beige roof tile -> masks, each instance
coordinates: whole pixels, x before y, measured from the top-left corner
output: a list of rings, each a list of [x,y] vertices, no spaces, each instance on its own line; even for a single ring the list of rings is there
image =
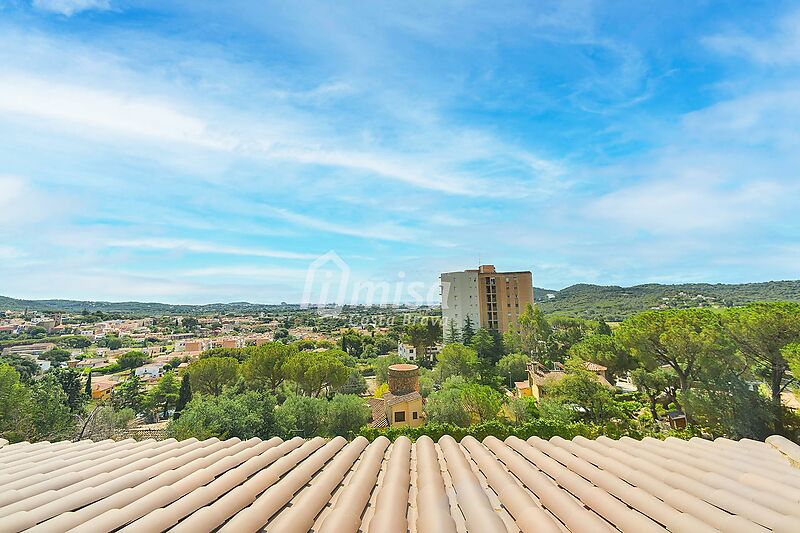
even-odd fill
[[[413,443],[404,437],[391,444],[384,436],[369,444],[362,436],[350,442],[340,438],[246,440],[121,441],[0,444],[0,532],[14,531],[239,531],[354,533],[361,531],[417,533],[565,531],[684,532],[723,531],[800,531],[800,469],[792,466],[800,447],[781,437],[770,437],[767,443],[749,440],[609,439],[529,439],[488,437],[482,442],[468,436],[459,443],[447,435],[435,443],[426,436]]]

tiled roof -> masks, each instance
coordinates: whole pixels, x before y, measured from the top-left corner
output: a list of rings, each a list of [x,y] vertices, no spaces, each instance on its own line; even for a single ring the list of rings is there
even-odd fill
[[[385,409],[385,401],[381,398],[369,398],[368,403],[370,407],[371,411],[372,420],[370,424],[371,427],[378,428],[387,427],[389,424]]]
[[[602,372],[607,370],[607,367],[604,366],[599,364],[587,361],[585,363],[584,361],[584,366],[588,371],[595,372]]]
[[[769,444],[754,441],[653,439],[550,439],[486,438],[482,443],[468,436],[459,443],[446,435],[436,443],[426,436],[413,444],[403,436],[392,444],[384,436],[370,443],[361,436],[348,443],[344,438],[219,440],[63,442],[9,445],[0,439],[0,531],[152,532],[169,530],[175,532],[303,532],[458,532],[627,532],[800,531],[800,469],[791,466],[789,457],[799,458],[800,447],[781,437],[770,437]]]
[[[400,395],[396,395],[391,393],[385,393],[383,397],[385,398],[387,406],[392,406],[404,402],[408,402],[423,398],[422,397],[419,391],[413,391],[408,393]]]

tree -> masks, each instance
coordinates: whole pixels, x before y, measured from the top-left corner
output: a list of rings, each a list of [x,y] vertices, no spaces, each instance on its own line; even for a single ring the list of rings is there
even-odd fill
[[[470,348],[475,350],[479,359],[485,368],[490,368],[495,365],[502,355],[502,343],[499,338],[495,336],[485,328],[479,328],[473,336],[469,344]]]
[[[121,370],[137,368],[147,363],[151,360],[149,356],[143,352],[135,350],[121,355],[117,360],[117,364]]]
[[[375,370],[376,380],[379,384],[386,383],[388,378],[388,367],[392,365],[407,362],[396,353],[375,358],[372,362],[372,364]]]
[[[452,376],[461,376],[465,378],[473,378],[477,374],[479,363],[477,353],[473,349],[458,343],[453,343],[445,346],[438,355],[438,360],[435,369],[439,380],[443,382],[448,378]]]
[[[791,373],[795,380],[800,380],[800,343],[794,343],[788,345],[782,349],[782,355],[786,360]]]
[[[526,423],[539,418],[539,411],[537,402],[535,398],[531,396],[515,398],[510,399],[508,406],[513,420],[516,424]]]
[[[337,350],[328,350],[324,352],[298,352],[291,355],[287,360],[285,365],[286,377],[295,382],[297,390],[306,395],[317,397],[327,388],[336,389],[342,386],[346,381],[349,374],[349,369],[342,361]]]
[[[341,345],[341,349],[353,357],[360,357],[364,349],[362,336],[351,329],[342,334]]]
[[[268,390],[274,393],[284,380],[285,376],[284,365],[290,356],[297,352],[296,347],[276,342],[272,342],[248,349],[249,357],[241,366],[242,375],[249,386],[260,390]]]
[[[569,349],[569,356],[583,361],[596,363],[608,368],[606,376],[611,383],[615,383],[615,378],[633,369],[637,366],[636,360],[632,357],[630,351],[625,349],[613,336],[597,334],[593,334],[584,338]]]
[[[90,369],[87,375],[87,376],[84,388],[84,394],[90,401],[92,398],[92,370]]]
[[[612,331],[610,326],[603,320],[601,319],[598,323],[595,333],[601,335],[612,335]]]
[[[360,371],[356,369],[352,369],[349,374],[345,383],[339,390],[338,392],[342,394],[355,395],[360,395],[365,393],[368,388],[366,380]]]
[[[231,389],[226,389],[219,396],[207,395],[196,396],[186,407],[179,418],[170,422],[169,431],[174,437],[180,440],[194,437],[200,440],[215,437],[222,439],[237,437],[243,440],[256,437],[266,440],[276,434],[275,417],[275,397],[265,392],[248,390],[240,394]]]
[[[180,387],[173,371],[167,371],[162,377],[157,384],[148,394],[147,403],[152,409],[161,411],[161,417],[166,419],[169,415],[169,411],[175,408],[179,397]]]
[[[119,350],[122,346],[122,340],[118,337],[115,336],[105,337],[104,342],[105,346],[112,350]]]
[[[199,324],[199,322],[196,318],[192,317],[184,317],[182,320],[182,325],[185,329],[189,330],[193,330],[197,328]]]
[[[461,343],[465,344],[465,345],[470,343],[475,332],[473,322],[468,314],[465,319],[462,327],[461,336]]]
[[[328,434],[333,435],[339,435],[350,438],[362,427],[368,423],[371,417],[371,411],[366,401],[362,398],[356,395],[348,394],[337,394],[329,403],[327,407],[327,423]]]
[[[563,378],[548,389],[548,398],[552,399],[561,403],[578,407],[583,413],[583,417],[592,423],[605,423],[618,413],[614,406],[612,392],[603,384],[599,380],[593,373],[583,370],[574,369],[566,374]]]
[[[11,353],[0,357],[0,364],[7,364],[14,368],[18,373],[22,382],[29,383],[40,371],[40,367],[31,357]]]
[[[237,360],[231,357],[210,357],[191,362],[187,369],[190,376],[192,392],[199,394],[208,394],[216,396],[220,395],[225,387],[234,384],[238,376],[239,370],[239,365]]]
[[[528,375],[527,368],[530,359],[527,355],[519,353],[514,353],[502,357],[497,364],[498,373],[505,378],[509,376],[512,381],[521,381],[527,379]],[[513,386],[509,385],[510,389]]]
[[[326,424],[328,402],[324,399],[304,396],[290,395],[283,404],[277,407],[275,412],[277,427],[285,439],[297,436],[305,438],[320,435],[324,432]]]
[[[703,373],[718,372],[720,368],[734,364],[735,347],[722,327],[719,314],[711,310],[697,308],[681,310],[650,311],[636,315],[626,320],[617,331],[617,335],[623,347],[631,351],[648,370],[652,370],[659,366],[667,365],[673,369],[678,378],[680,389],[685,393]]]
[[[132,372],[127,379],[113,389],[112,394],[112,403],[115,409],[119,410],[127,408],[131,409],[137,414],[141,412],[144,406],[144,386],[140,378]]]
[[[469,383],[461,388],[461,403],[465,410],[470,416],[471,422],[478,423],[497,418],[498,413],[501,407],[503,400],[501,393],[486,385],[482,385],[477,383]]]
[[[463,405],[461,399],[461,390],[458,388],[443,388],[442,390],[432,393],[428,398],[425,404],[425,411],[429,422],[454,424],[463,427],[469,426],[471,421],[470,417]]]
[[[460,342],[461,338],[457,327],[456,326],[455,321],[451,320],[450,319],[448,328],[447,333],[444,337],[444,342],[447,344]]]
[[[69,351],[59,348],[54,348],[41,354],[40,359],[46,360],[58,365],[65,362],[69,360],[71,355]]]
[[[97,441],[111,438],[115,436],[119,430],[126,428],[136,415],[132,409],[115,410],[112,406],[105,404],[96,404],[94,408],[88,413],[82,413],[78,415],[78,426],[81,428],[75,440],[90,439]]]
[[[426,324],[420,323],[416,323],[406,327],[405,337],[406,341],[415,348],[418,360],[423,360],[425,356],[427,348],[430,344],[431,335]]]
[[[83,395],[83,385],[82,387],[80,372],[72,368],[63,369],[60,368],[51,370],[48,374],[54,376],[61,387],[66,397],[66,404],[72,412],[77,412],[82,406],[85,399]]]
[[[175,418],[179,417],[181,412],[192,399],[192,393],[189,373],[185,372],[182,377],[181,384],[178,397],[175,408]]]
[[[44,440],[62,440],[70,438],[74,435],[76,425],[70,408],[67,404],[67,396],[64,392],[56,376],[52,374],[48,374],[31,387],[30,401],[27,408],[31,421],[31,431],[27,440],[39,441]]]
[[[644,366],[631,371],[631,379],[636,387],[647,396],[649,403],[649,408],[654,421],[658,419],[657,404],[659,398],[665,393],[670,401],[676,402],[676,390],[678,387],[678,382],[677,377],[672,370],[659,367],[652,370],[647,370]],[[677,407],[681,408],[679,402]]]
[[[204,359],[214,357],[218,358],[225,357],[235,358],[238,362],[242,362],[247,359],[246,349],[240,348],[233,348],[217,347],[204,351],[200,354],[199,359]]]
[[[535,360],[542,363],[548,362],[548,342],[552,333],[552,329],[539,307],[528,304],[525,309],[520,315],[518,321],[520,329],[519,334],[510,333],[509,337],[513,340],[513,344],[525,353],[530,355]]]
[[[548,319],[551,328],[551,332],[547,343],[548,351],[548,358],[552,361],[564,362],[570,349],[576,344],[586,337],[587,334],[594,332],[596,328],[594,323],[579,318],[558,316],[555,316]]]
[[[26,423],[28,416],[27,408],[29,404],[29,389],[21,382],[20,375],[15,368],[6,363],[0,362],[0,436],[12,442],[20,441],[26,439]]]
[[[374,344],[376,352],[379,354],[387,354],[397,349],[397,342],[385,335],[376,335]]]
[[[787,379],[788,362],[782,351],[789,344],[800,341],[800,304],[788,302],[773,302],[771,303],[753,303],[743,307],[728,310],[724,316],[724,323],[738,348],[748,361],[756,374],[766,379],[770,389],[775,433],[783,434],[783,410],[781,402],[781,393],[791,384],[791,379]]]
[[[769,400],[749,388],[747,384],[735,373],[730,372],[705,380],[685,393],[682,399],[688,411],[692,412],[694,422],[704,428],[714,437],[723,436],[737,440],[744,438],[763,440],[770,435],[772,424]]]

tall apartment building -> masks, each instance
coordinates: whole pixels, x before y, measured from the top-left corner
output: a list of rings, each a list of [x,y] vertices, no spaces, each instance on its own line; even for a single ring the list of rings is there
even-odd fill
[[[481,327],[503,333],[509,330],[518,330],[518,318],[528,304],[533,304],[533,290],[532,275],[531,271],[507,272],[497,272],[493,265],[481,265],[478,269],[446,273],[441,274],[443,328],[446,335],[452,322],[459,331],[463,328],[468,316],[475,328]]]

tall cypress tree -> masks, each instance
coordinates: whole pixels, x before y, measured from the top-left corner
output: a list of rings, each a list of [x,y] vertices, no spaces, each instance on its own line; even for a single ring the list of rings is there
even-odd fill
[[[92,370],[90,369],[88,373],[86,382],[85,387],[85,393],[90,400],[92,396]]]
[[[184,372],[178,398],[175,409],[174,418],[177,419],[180,415],[180,413],[183,409],[192,399],[192,394],[190,381],[188,372]]]

